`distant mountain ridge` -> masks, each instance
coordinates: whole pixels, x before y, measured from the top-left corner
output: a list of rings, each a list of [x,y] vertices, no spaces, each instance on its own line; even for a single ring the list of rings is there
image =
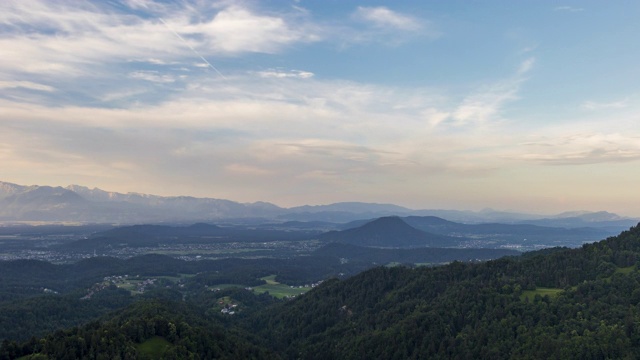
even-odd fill
[[[319,238],[324,241],[363,246],[397,248],[434,247],[485,248],[501,248],[520,249],[525,251],[549,247],[561,246],[578,247],[585,243],[596,241],[612,236],[612,232],[606,229],[590,227],[570,228],[544,226],[529,224],[502,224],[498,223],[466,224],[454,222],[432,216],[414,216],[400,217],[395,216],[366,220],[359,220],[337,226],[339,231],[332,231],[322,234]]]
[[[133,193],[124,194],[76,185],[70,185],[66,187],[35,186],[23,186],[0,181],[0,221],[70,221],[118,223],[169,222],[211,220],[209,219],[262,217],[269,218],[285,210],[277,206],[264,202],[248,203],[244,204],[228,200],[182,196],[170,197]]]
[[[255,219],[254,223],[297,221],[306,222],[317,221],[339,223],[390,216],[433,216],[461,223],[525,223],[535,225],[573,228],[586,226],[604,228],[610,231],[619,232],[636,224],[640,219],[625,218],[608,212],[569,212],[549,217],[538,215],[497,211],[490,209],[475,212],[469,211],[428,209],[416,210],[392,204],[345,202],[323,205],[308,205],[285,208],[266,202],[241,203],[229,200],[212,198],[199,198],[187,196],[164,196],[136,193],[119,193],[78,185],[58,187],[31,185],[27,186],[0,181],[0,221],[29,221],[107,223],[128,224],[174,222],[190,223],[226,219],[245,222]]]

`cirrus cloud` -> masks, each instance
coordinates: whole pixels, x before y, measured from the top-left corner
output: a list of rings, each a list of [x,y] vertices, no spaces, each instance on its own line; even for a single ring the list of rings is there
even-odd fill
[[[353,17],[359,20],[370,23],[374,26],[382,28],[388,28],[406,31],[417,31],[423,28],[423,26],[419,20],[411,16],[398,13],[385,7],[365,7],[359,6],[353,14]]]

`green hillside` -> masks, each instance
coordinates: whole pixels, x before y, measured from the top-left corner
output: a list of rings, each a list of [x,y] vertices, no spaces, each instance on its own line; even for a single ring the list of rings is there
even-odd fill
[[[284,311],[277,309],[252,319],[247,328],[258,329],[274,348],[292,358],[302,353],[302,358],[327,359],[393,358],[492,359],[510,358],[605,359],[633,358],[640,350],[640,274],[635,266],[640,254],[640,229],[636,227],[616,237],[578,249],[558,249],[520,258],[506,258],[479,264],[455,263],[437,268],[376,268],[342,282],[333,281],[299,299]],[[531,300],[522,294],[533,294]]]
[[[246,291],[227,295],[249,310],[234,317],[225,317],[212,310],[219,295],[211,292],[173,302],[149,300],[137,302],[105,320],[21,344],[5,342],[0,351],[0,359],[11,358],[37,353],[56,359],[63,351],[75,358],[95,358],[99,355],[142,358],[149,350],[149,343],[162,343],[162,358],[273,358],[298,359],[635,359],[640,352],[640,272],[636,266],[640,257],[640,227],[635,227],[617,236],[576,249],[553,249],[481,263],[454,263],[437,267],[378,267],[345,280],[330,280],[294,300],[250,303],[257,297]]]

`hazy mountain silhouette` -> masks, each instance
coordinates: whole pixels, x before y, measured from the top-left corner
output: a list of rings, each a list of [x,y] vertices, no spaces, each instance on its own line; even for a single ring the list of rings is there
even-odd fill
[[[308,205],[289,208],[283,208],[267,202],[241,203],[223,199],[178,196],[166,197],[148,194],[111,192],[78,185],[70,185],[65,188],[46,186],[25,186],[0,181],[0,221],[61,221],[132,224],[140,223],[175,222],[187,223],[206,222],[222,219],[259,224],[271,221],[284,222],[288,221],[346,223],[352,221],[390,216],[435,216],[462,223],[506,222],[561,227],[594,227],[605,228],[611,235],[636,223],[639,219],[631,219],[605,212],[578,212],[564,213],[551,218],[538,215],[504,212],[487,209],[478,212],[451,210],[414,210],[391,204],[344,202],[325,205]]]
[[[461,239],[452,237],[424,232],[412,227],[398,217],[393,216],[391,217],[383,217],[367,223],[359,227],[340,231],[333,231],[321,235],[319,239],[326,241],[350,244],[361,246],[397,248],[418,247],[452,247],[456,246],[460,243]]]

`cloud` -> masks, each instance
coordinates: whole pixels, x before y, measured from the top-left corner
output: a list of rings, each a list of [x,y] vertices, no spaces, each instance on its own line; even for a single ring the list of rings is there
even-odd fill
[[[297,70],[284,71],[275,69],[270,69],[272,70],[260,71],[256,73],[259,77],[266,78],[294,78],[307,79],[313,77],[314,75],[312,72]]]
[[[538,47],[537,43],[536,45],[532,45],[523,47],[519,52],[520,54],[524,54],[534,52]]]
[[[280,12],[263,13],[250,7],[251,3],[223,2],[162,2],[135,0],[124,2],[78,2],[67,0],[53,2],[40,0],[26,1],[0,1],[0,26],[9,30],[0,34],[0,47],[3,51],[0,61],[0,79],[5,97],[60,106],[84,106],[125,107],[133,105],[160,103],[167,100],[173,93],[182,91],[186,84],[199,84],[202,76],[224,80],[225,76],[217,76],[205,57],[209,57],[214,65],[221,58],[235,57],[248,53],[274,54],[296,44],[319,41],[321,31],[309,18],[307,14]],[[308,78],[314,76],[311,72],[299,70],[283,71],[269,69],[258,75],[267,78]],[[134,94],[127,89],[135,89]]]
[[[413,39],[419,38],[432,40],[438,38],[442,35],[430,21],[394,11],[386,7],[364,7],[360,6],[352,13],[351,18],[355,22],[349,26],[339,26],[330,31],[333,37],[342,41],[341,46],[345,47],[357,44],[377,43],[389,46],[397,46]]]
[[[20,88],[40,91],[51,92],[55,91],[55,88],[51,86],[37,83],[28,81],[0,81],[0,89],[13,89]]]
[[[631,134],[627,135],[613,132],[609,133],[603,132],[590,132],[586,133],[576,133],[560,134],[553,138],[541,137],[537,140],[523,145],[528,151],[521,155],[520,159],[547,165],[582,165],[604,163],[614,163],[634,161],[640,160],[640,136]]]
[[[148,91],[143,88],[136,88],[134,89],[130,89],[118,90],[110,93],[106,93],[98,98],[103,102],[110,102],[128,98],[144,94]]]
[[[581,104],[581,108],[588,110],[599,110],[620,109],[625,108],[629,106],[629,102],[628,98],[623,100],[616,101],[610,102],[602,102],[586,101]]]
[[[187,23],[176,21],[170,22],[172,28],[184,36],[202,35],[206,38],[204,45],[212,52],[232,54],[246,52],[275,53],[287,46],[297,43],[319,41],[319,37],[311,28],[302,24],[291,24],[283,17],[255,14],[247,9],[236,6],[231,6],[220,11],[209,21],[197,23]]]
[[[140,9],[156,11],[162,11],[166,9],[165,5],[161,3],[151,0],[121,0],[125,5],[132,9]]]
[[[11,27],[12,31],[4,34],[0,39],[0,45],[6,50],[0,60],[0,70],[52,76],[68,77],[88,76],[102,73],[106,65],[126,61],[137,58],[148,58],[152,53],[154,58],[175,57],[178,44],[165,36],[161,25],[130,15],[108,13],[74,3],[33,1],[28,4],[24,2],[8,9],[7,4],[0,5],[0,12],[8,15],[0,15],[0,23]]]
[[[528,58],[520,64],[520,65],[517,72],[518,75],[523,75],[531,71],[535,63],[535,58]]]
[[[467,125],[470,123],[486,123],[490,120],[498,121],[500,113],[505,105],[511,101],[518,99],[517,93],[526,75],[530,72],[533,67],[535,62],[535,58],[528,58],[520,64],[514,76],[508,79],[483,87],[478,91],[464,98],[460,105],[455,108],[451,115],[455,125]]]
[[[99,74],[108,66],[129,62],[133,59],[148,59],[153,64],[172,64],[189,59],[193,59],[194,55],[159,19],[161,18],[193,48],[204,55],[229,56],[250,52],[265,53],[275,53],[292,44],[319,41],[318,30],[306,20],[298,16],[257,14],[250,9],[234,5],[219,9],[217,4],[196,3],[199,7],[166,8],[158,3],[146,1],[129,1],[128,5],[137,9],[149,9],[162,13],[150,13],[145,17],[123,12],[107,3],[93,5],[89,2],[8,1],[0,3],[0,24],[12,29],[0,36],[0,46],[4,49],[0,64],[0,69],[6,71],[67,76],[87,76]]]
[[[136,71],[128,74],[128,77],[134,79],[138,79],[152,82],[161,83],[172,83],[176,81],[176,78],[172,75],[164,74],[160,74],[156,71]]]
[[[261,176],[273,174],[273,171],[266,169],[254,166],[243,164],[233,163],[225,166],[225,171],[232,173],[233,175],[248,176]]]
[[[550,154],[530,154],[524,157],[525,160],[531,160],[536,162],[554,165],[579,165],[603,163],[636,161],[640,159],[640,150],[630,151],[618,149],[609,149],[597,148],[587,151],[572,153]]]
[[[37,133],[43,149],[58,149],[49,153],[48,163],[66,167],[78,153],[82,162],[120,163],[136,152],[139,177],[169,171],[176,180],[181,172],[233,187],[251,182],[240,175],[250,173],[254,182],[271,180],[274,174],[295,179],[315,176],[318,184],[333,179],[330,174],[344,174],[355,182],[389,181],[393,178],[442,176],[440,174],[465,174],[469,176],[484,176],[496,168],[494,161],[500,157],[487,150],[470,155],[465,149],[486,147],[481,143],[495,141],[491,135],[477,136],[477,131],[487,124],[499,121],[502,108],[516,97],[523,70],[504,80],[469,90],[458,99],[439,89],[388,87],[363,83],[317,78],[304,71],[271,69],[256,73],[234,74],[232,81],[222,82],[214,77],[198,77],[181,84],[182,90],[168,93],[162,101],[152,102],[145,100],[149,88],[180,82],[179,78],[164,78],[154,70],[132,71],[124,74],[144,82],[137,87],[108,89],[100,100],[130,104],[112,108],[74,104],[36,105],[0,99],[0,107],[7,118],[14,119],[10,148],[15,150],[14,159],[26,158],[37,164],[40,153],[25,154],[19,143]],[[84,132],[90,133],[83,142],[66,142]],[[95,144],[101,141],[114,144],[118,149],[102,146],[97,154]],[[202,140],[193,140],[198,134],[221,134]],[[229,179],[223,179],[212,169],[223,169]],[[529,70],[533,61],[524,61],[519,68]],[[40,124],[31,129],[19,124]],[[57,132],[39,130],[55,128]],[[448,132],[453,126],[455,133]]]
[[[420,21],[413,17],[395,12],[385,7],[358,7],[353,14],[353,17],[358,20],[369,23],[376,27],[406,31],[420,31],[423,27]]]
[[[558,6],[554,8],[555,11],[574,12],[581,12],[586,10],[583,8],[574,7],[570,6]]]
[[[150,63],[148,64],[161,65],[174,65],[179,64],[179,62],[173,61],[167,61],[160,59],[153,58],[149,58],[149,59],[140,60],[140,61]]]
[[[485,123],[491,119],[495,119],[501,110],[504,104],[512,100],[516,100],[517,87],[507,84],[497,84],[465,98],[462,102],[454,111],[452,115],[456,125],[467,125],[470,123]]]
[[[143,103],[121,108],[107,108],[71,105],[54,106],[29,104],[0,99],[0,107],[8,120],[4,125],[8,129],[0,143],[5,143],[12,155],[0,159],[4,164],[31,163],[36,168],[58,166],[69,170],[69,177],[91,178],[88,183],[100,185],[98,175],[113,170],[112,176],[124,176],[122,168],[112,165],[128,161],[137,164],[126,177],[145,179],[162,175],[169,181],[183,183],[187,177],[202,179],[229,189],[239,189],[240,185],[254,188],[262,183],[286,196],[294,188],[302,189],[311,181],[320,186],[340,184],[355,191],[354,184],[376,183],[380,184],[410,177],[420,178],[463,173],[467,176],[482,176],[494,166],[488,163],[478,170],[478,158],[450,154],[463,152],[466,147],[477,145],[478,140],[473,136],[476,126],[472,122],[460,134],[433,133],[435,127],[447,127],[442,122],[451,112],[450,101],[434,90],[390,88],[344,81],[308,78],[303,81],[274,81],[248,74],[233,78],[233,85],[222,86],[213,78],[201,78],[167,100],[157,103]],[[108,100],[143,97],[137,89],[111,93]],[[22,144],[26,141],[38,143],[38,147],[26,150]],[[277,184],[276,178],[288,180]],[[78,164],[93,164],[84,168]],[[263,196],[256,193],[254,200]]]

